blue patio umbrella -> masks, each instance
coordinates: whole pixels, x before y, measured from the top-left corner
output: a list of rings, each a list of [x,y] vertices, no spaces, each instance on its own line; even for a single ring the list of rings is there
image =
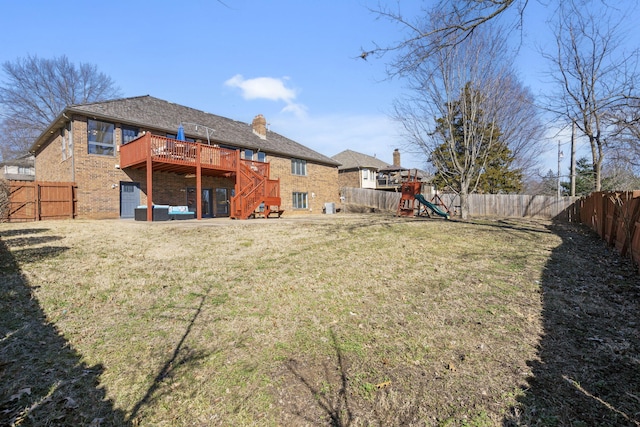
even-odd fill
[[[184,141],[186,140],[185,138],[184,129],[182,124],[180,124],[178,128],[176,139],[180,141]]]

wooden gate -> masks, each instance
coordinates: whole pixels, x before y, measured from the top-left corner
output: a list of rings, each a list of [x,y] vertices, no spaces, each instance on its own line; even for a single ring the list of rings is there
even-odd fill
[[[76,215],[76,198],[77,186],[71,182],[10,181],[9,205],[5,220],[12,222],[20,222],[56,219],[73,219]]]

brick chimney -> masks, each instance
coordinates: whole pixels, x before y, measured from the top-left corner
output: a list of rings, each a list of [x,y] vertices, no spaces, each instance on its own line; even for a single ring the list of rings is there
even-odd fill
[[[262,139],[266,139],[267,134],[266,121],[266,120],[262,114],[259,114],[253,119],[252,124],[253,133],[255,134]]]
[[[393,153],[393,166],[401,166],[400,155],[399,149],[396,148]]]

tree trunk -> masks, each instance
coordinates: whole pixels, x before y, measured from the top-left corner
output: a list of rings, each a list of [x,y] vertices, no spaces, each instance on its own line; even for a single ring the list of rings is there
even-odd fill
[[[469,207],[468,188],[467,188],[463,185],[459,194],[460,200],[461,218],[464,220],[468,219],[469,215]]]
[[[602,160],[593,163],[594,179],[594,191],[601,191],[601,168]]]

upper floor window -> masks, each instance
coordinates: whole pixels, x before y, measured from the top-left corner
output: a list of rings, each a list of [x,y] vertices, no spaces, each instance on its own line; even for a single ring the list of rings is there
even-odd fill
[[[88,154],[109,155],[113,156],[115,152],[115,143],[114,134],[115,124],[89,119],[87,123],[88,143]]]
[[[72,137],[71,126],[71,122],[67,122],[64,127],[60,129],[61,141],[61,152],[63,161],[69,159],[73,155],[72,146],[72,142],[71,135]]]
[[[291,164],[291,173],[294,175],[299,175],[306,176],[307,174],[306,162],[305,160],[297,159],[292,159]]]
[[[124,125],[121,127],[122,137],[122,143],[123,145],[128,143],[138,137],[139,130],[137,127],[125,126]]]
[[[167,133],[166,132],[165,136],[170,139],[176,140],[177,138],[177,134]],[[184,140],[187,142],[196,142],[196,140],[192,138],[186,136]]]
[[[266,153],[265,153],[261,151],[254,152],[253,150],[249,149],[244,149],[244,159],[247,160],[251,160],[263,162],[266,162]]]
[[[65,133],[65,127],[64,127],[60,129],[61,141],[61,149],[62,159],[63,161],[67,159],[67,145],[68,143],[67,136]]]

